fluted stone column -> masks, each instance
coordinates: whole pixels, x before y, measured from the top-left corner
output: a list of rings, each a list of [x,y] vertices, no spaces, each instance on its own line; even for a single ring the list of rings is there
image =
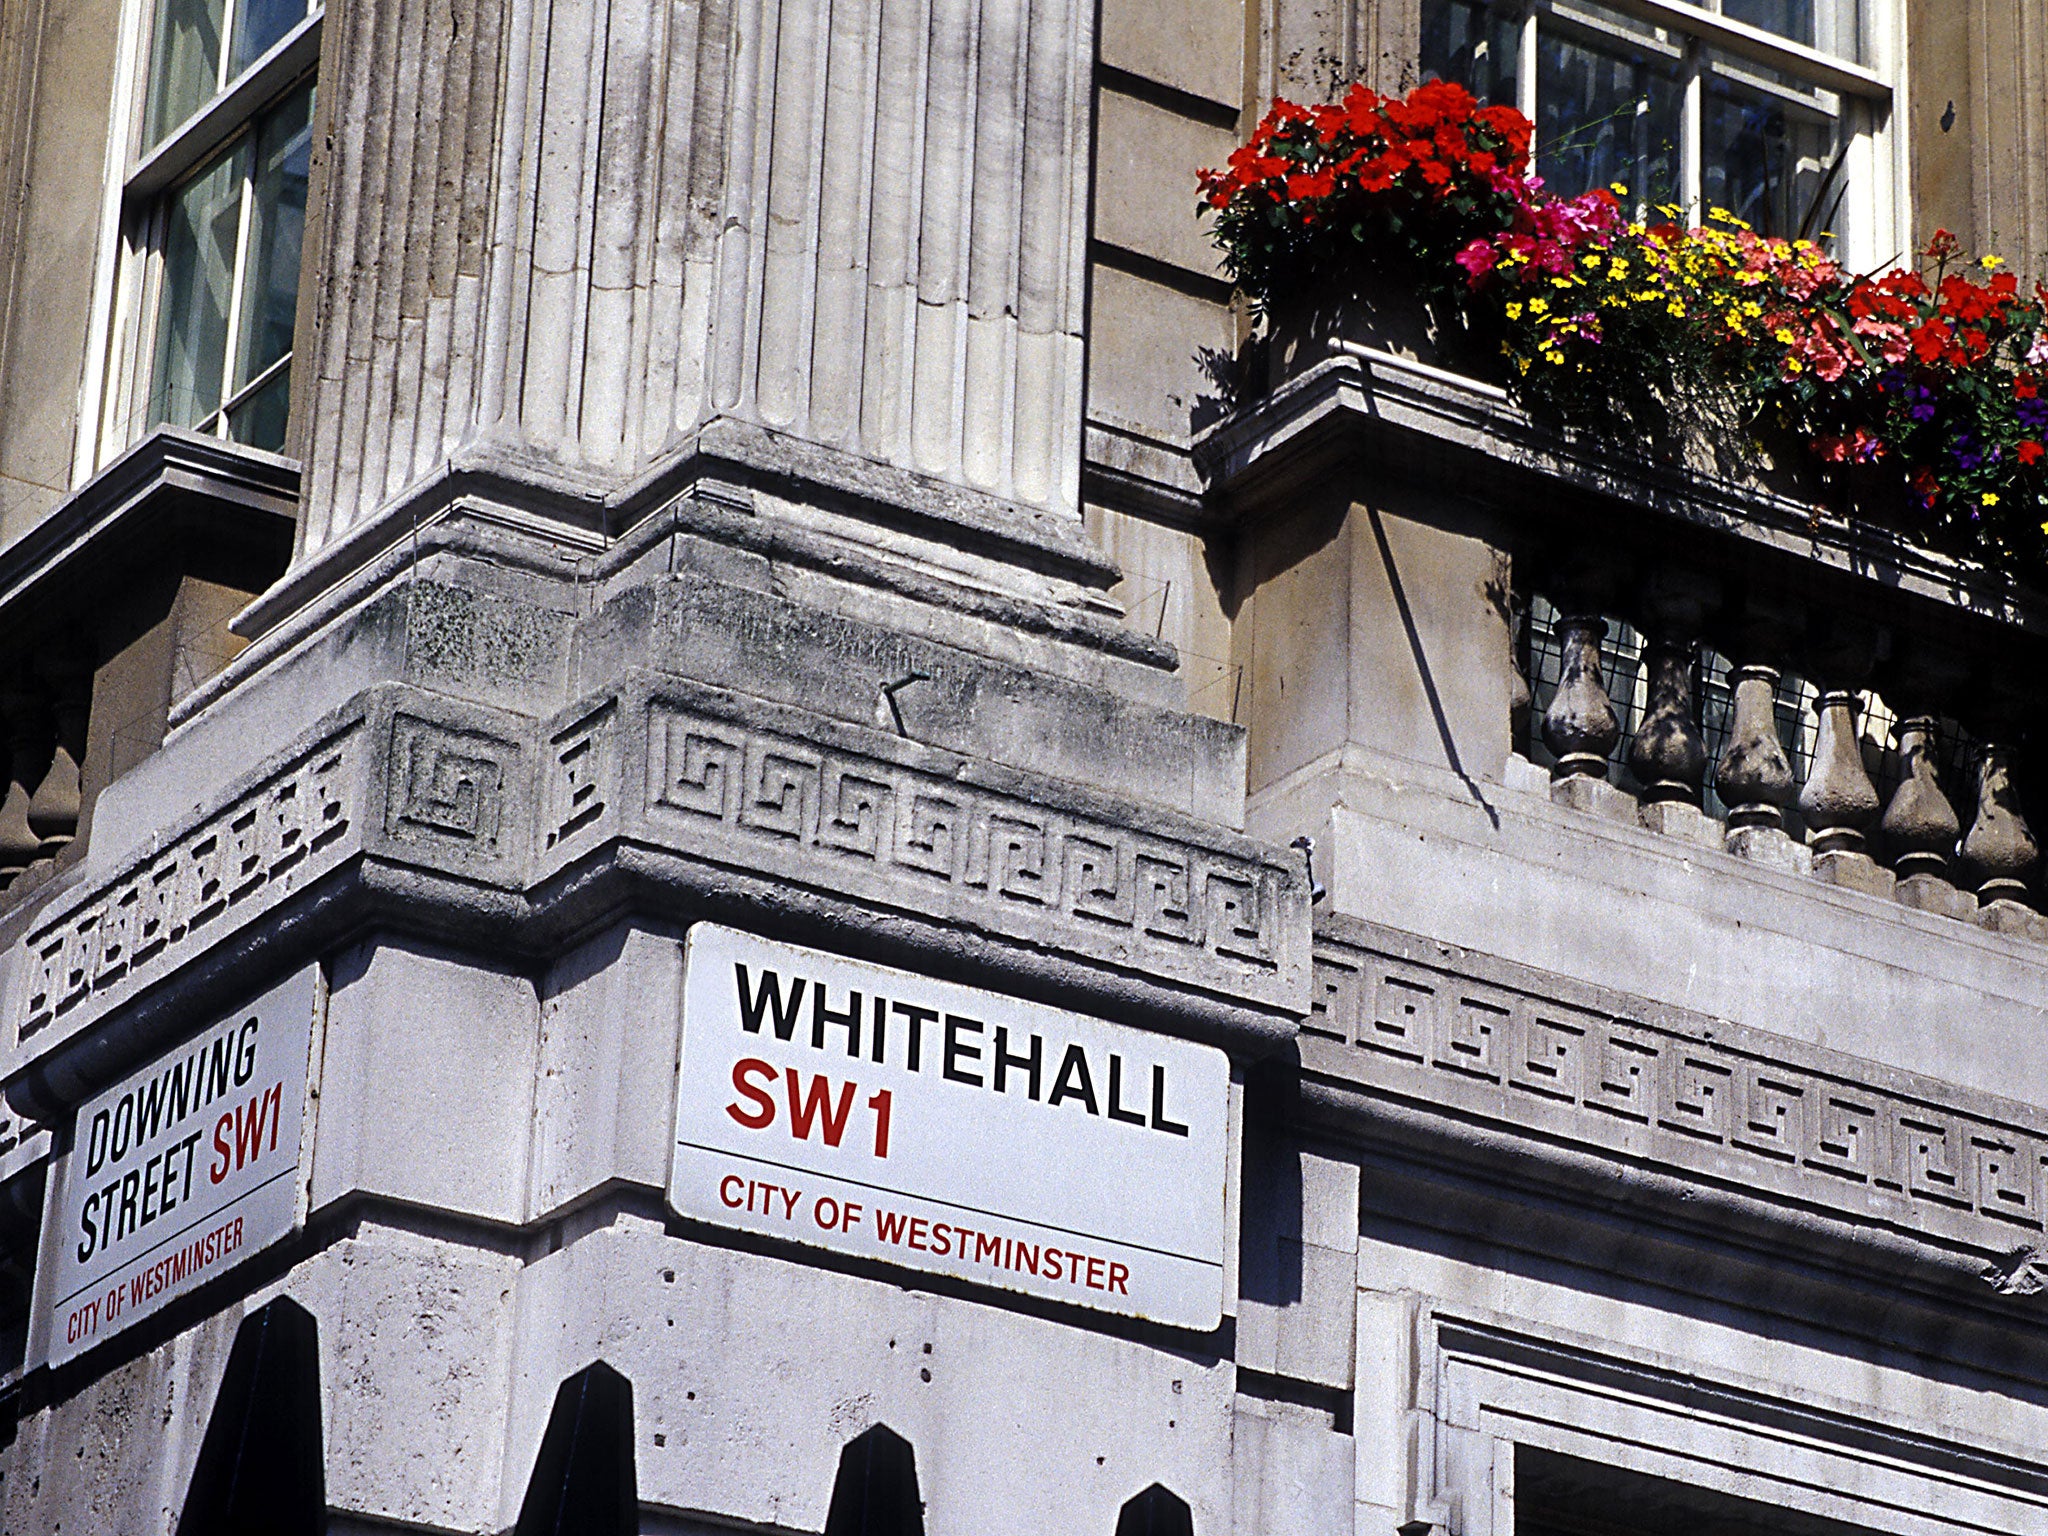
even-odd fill
[[[323,51],[323,93],[335,117],[315,169],[328,191],[298,406],[311,423],[301,563],[402,509],[405,497],[450,464],[561,487],[564,519],[675,460],[715,423],[724,452],[855,482],[882,467],[1078,522],[1087,175],[1095,7],[1072,0],[751,0],[679,6],[658,0],[394,0],[333,15]]]

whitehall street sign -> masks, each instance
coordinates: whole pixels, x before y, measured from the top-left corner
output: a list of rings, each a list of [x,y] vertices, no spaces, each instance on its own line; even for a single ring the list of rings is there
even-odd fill
[[[302,1125],[316,997],[316,967],[309,966],[79,1108],[72,1143],[56,1170],[55,1224],[38,1277],[50,1361],[59,1363],[99,1344],[289,1234],[296,1224]]]
[[[1208,1332],[1221,1323],[1229,1061],[1221,1051],[991,993],[699,923],[687,937],[677,1133],[668,1191],[673,1209],[691,1218],[1051,1299]]]

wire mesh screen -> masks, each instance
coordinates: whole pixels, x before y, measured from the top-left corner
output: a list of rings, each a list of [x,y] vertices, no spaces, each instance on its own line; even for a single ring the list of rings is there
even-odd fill
[[[1634,794],[1643,792],[1627,761],[1648,702],[1647,639],[1627,621],[1607,616],[1608,633],[1601,646],[1604,681],[1622,733],[1610,757],[1609,781]],[[1556,761],[1543,742],[1541,721],[1559,686],[1563,663],[1557,635],[1558,609],[1543,595],[1534,596],[1522,618],[1518,654],[1533,696],[1526,719],[1517,725],[1518,745],[1531,760],[1548,768]],[[1702,806],[1711,817],[1725,817],[1727,809],[1716,784],[1717,766],[1732,726],[1734,662],[1709,647],[1699,648],[1692,679],[1692,714],[1704,738],[1708,759]],[[1888,804],[1904,773],[1896,742],[1898,715],[1877,693],[1862,692],[1857,724],[1861,756],[1882,802]],[[1810,772],[1819,724],[1813,706],[1819,691],[1805,678],[1786,672],[1776,688],[1776,724],[1796,781],[1803,784]],[[1938,725],[1937,766],[1943,788],[1967,823],[1976,742],[1953,721],[1945,718]],[[1796,808],[1787,812],[1787,831],[1800,837],[1806,830]]]

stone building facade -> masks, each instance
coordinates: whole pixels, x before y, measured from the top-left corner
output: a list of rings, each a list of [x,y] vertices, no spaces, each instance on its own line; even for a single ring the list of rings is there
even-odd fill
[[[1570,140],[1553,172],[1629,162],[1691,199],[1812,192],[1850,255],[1882,262],[1942,225],[2048,273],[2048,20],[2027,0],[416,0],[32,0],[0,15],[0,702],[8,775],[0,810],[0,1532],[1284,1532],[1292,1536],[2048,1532],[2048,921],[2037,911],[2045,625],[2038,600],[1731,470],[1646,463],[1544,432],[1492,387],[1397,353],[1341,348],[1270,372],[1192,214],[1194,169],[1221,161],[1271,95],[1462,70],[1548,121],[1671,124]]]

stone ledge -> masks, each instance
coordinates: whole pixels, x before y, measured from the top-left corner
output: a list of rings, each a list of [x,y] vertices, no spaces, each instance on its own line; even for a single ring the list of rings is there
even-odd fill
[[[1453,476],[1466,496],[1492,497],[1509,506],[1528,502],[1533,483],[1553,499],[1563,487],[1640,516],[1645,513],[1738,541],[1759,556],[1797,562],[1855,580],[1866,592],[1886,592],[2014,625],[2038,635],[2048,632],[2048,606],[1992,571],[1915,545],[1906,539],[1739,475],[1618,455],[1597,438],[1564,434],[1535,422],[1496,386],[1394,354],[1358,349],[1325,359],[1197,436],[1192,451],[1215,503],[1247,514],[1292,494],[1368,448],[1396,472]]]

